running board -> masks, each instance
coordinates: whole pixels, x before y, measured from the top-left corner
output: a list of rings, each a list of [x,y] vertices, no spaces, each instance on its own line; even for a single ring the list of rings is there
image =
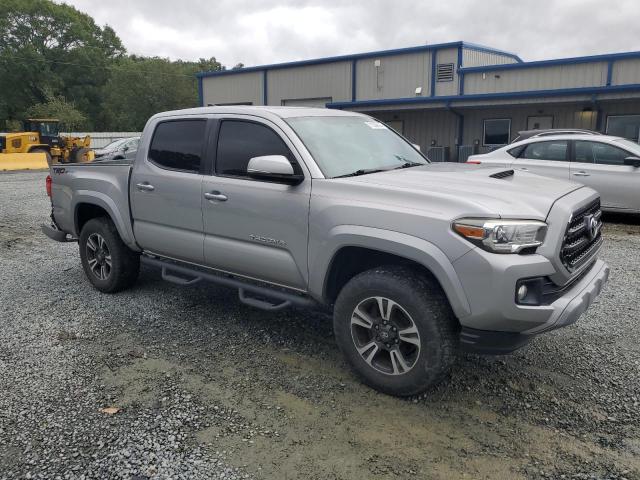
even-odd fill
[[[148,265],[161,268],[163,280],[182,286],[188,286],[205,281],[236,289],[238,290],[239,300],[245,304],[257,308],[270,311],[277,311],[292,306],[307,308],[319,306],[316,301],[308,297],[273,288],[255,285],[249,282],[233,277],[229,277],[210,273],[185,265],[179,265],[170,261],[143,255],[140,262]],[[248,296],[247,293],[254,295],[259,298]]]

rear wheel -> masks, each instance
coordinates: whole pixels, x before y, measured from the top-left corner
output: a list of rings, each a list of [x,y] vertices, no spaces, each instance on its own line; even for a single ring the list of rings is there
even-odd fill
[[[122,241],[113,222],[109,218],[99,217],[90,220],[83,226],[79,240],[80,257],[86,276],[95,288],[106,293],[114,293],[130,287],[137,279],[140,267],[139,254],[128,248]]]
[[[457,336],[458,323],[439,285],[435,282],[406,267],[389,266],[369,270],[354,277],[341,291],[336,302],[334,312],[334,330],[337,342],[347,361],[364,382],[376,389],[392,395],[405,396],[417,394],[439,383],[448,373],[456,358],[458,341]]]
[[[52,157],[49,151],[46,150],[41,148],[35,148],[37,149],[33,149],[28,153],[43,153],[45,154],[48,166],[51,166],[52,162]]]

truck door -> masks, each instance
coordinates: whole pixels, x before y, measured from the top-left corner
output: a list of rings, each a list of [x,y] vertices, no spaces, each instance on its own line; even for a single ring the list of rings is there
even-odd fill
[[[157,124],[147,148],[146,142],[140,145],[141,149],[134,165],[130,186],[131,209],[134,233],[137,243],[145,250],[177,259],[203,263],[203,240],[204,240],[201,202],[203,177],[202,173],[207,120],[203,119],[164,120]]]
[[[212,145],[209,150],[215,151],[214,174],[204,178],[202,190],[202,208],[205,234],[204,247],[205,264],[213,268],[289,287],[306,290],[308,276],[307,263],[308,222],[311,183],[310,177],[294,153],[295,149],[285,134],[269,121],[252,117],[235,116],[220,119],[217,136],[212,137]],[[252,179],[247,174],[247,164],[251,158],[265,155],[284,155],[290,160],[296,172],[305,174],[305,181],[295,186]]]

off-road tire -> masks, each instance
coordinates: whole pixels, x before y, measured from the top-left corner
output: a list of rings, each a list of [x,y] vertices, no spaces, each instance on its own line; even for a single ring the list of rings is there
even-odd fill
[[[393,266],[384,266],[363,272],[349,281],[340,292],[336,301],[334,311],[334,332],[337,344],[352,368],[364,383],[379,391],[396,396],[409,396],[418,394],[436,385],[446,377],[457,358],[459,325],[439,284],[434,280],[407,267]],[[393,374],[383,373],[369,364],[358,350],[352,331],[351,319],[356,307],[371,297],[384,297],[398,304],[410,317],[418,331],[419,353],[415,354],[415,360],[411,369],[401,374]]]
[[[99,217],[88,220],[81,230],[79,241],[79,248],[82,266],[89,281],[97,290],[106,293],[115,293],[126,289],[133,285],[137,279],[140,268],[140,261],[139,254],[128,248],[122,241],[114,224],[109,218]],[[88,244],[90,237],[104,239],[110,258],[110,270],[106,278],[99,278],[89,264],[91,253]]]

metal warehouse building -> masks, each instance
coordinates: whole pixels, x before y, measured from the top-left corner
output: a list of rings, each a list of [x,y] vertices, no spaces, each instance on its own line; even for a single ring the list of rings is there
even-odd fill
[[[516,54],[464,42],[455,42],[390,50],[197,74],[201,105],[226,105],[230,104],[316,106],[365,112],[383,121],[402,133],[436,161],[464,161],[472,153],[486,151],[509,142],[522,130],[538,128],[586,128],[623,136],[638,142],[640,123],[640,52],[621,53],[540,61],[524,62]]]

